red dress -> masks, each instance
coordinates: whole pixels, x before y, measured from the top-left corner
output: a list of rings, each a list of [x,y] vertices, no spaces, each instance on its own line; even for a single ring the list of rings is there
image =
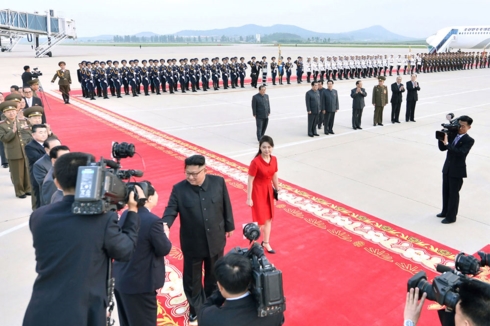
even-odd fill
[[[276,157],[272,156],[269,163],[264,160],[261,155],[254,158],[250,165],[248,172],[249,175],[254,177],[252,195],[253,206],[252,207],[252,213],[253,221],[258,223],[260,225],[264,225],[266,221],[273,218],[274,214],[274,203],[272,183],[272,179],[274,175],[278,170]]]

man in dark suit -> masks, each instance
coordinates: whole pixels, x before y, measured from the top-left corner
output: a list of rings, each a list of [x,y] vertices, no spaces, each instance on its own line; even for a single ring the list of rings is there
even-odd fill
[[[406,122],[410,121],[415,122],[414,117],[415,107],[418,100],[418,91],[420,91],[420,87],[418,82],[416,81],[417,75],[412,73],[411,77],[411,81],[407,81],[407,96],[406,117]]]
[[[284,324],[284,313],[279,313],[264,317],[258,317],[256,303],[252,295],[248,290],[250,284],[253,280],[252,273],[252,267],[249,258],[236,254],[231,253],[218,260],[215,267],[215,271],[219,291],[217,291],[210,296],[199,313],[199,326],[246,326],[250,325],[257,326],[279,326]]]
[[[392,107],[391,116],[391,122],[394,123],[400,123],[399,118],[400,111],[402,100],[403,102],[403,94],[401,93],[405,92],[405,90],[404,85],[400,82],[402,82],[402,78],[403,77],[399,76],[396,78],[396,82],[391,85],[391,89],[392,93],[391,102]]]
[[[463,184],[463,178],[467,178],[466,164],[465,160],[475,141],[467,133],[471,127],[473,120],[467,116],[460,116],[459,121],[460,127],[457,134],[454,133],[446,134],[443,141],[438,141],[438,146],[441,151],[447,151],[447,155],[442,172],[443,172],[443,200],[442,211],[436,216],[443,218],[442,223],[447,224],[455,222],[457,217],[459,202],[459,192]]]
[[[149,181],[143,181],[147,184],[146,203],[138,203],[138,213],[141,222],[136,250],[129,262],[114,262],[115,292],[118,309],[120,326],[155,326],[157,322],[157,294],[156,290],[162,288],[165,280],[165,265],[164,256],[170,252],[172,245],[168,239],[169,233],[168,228],[159,217],[151,212],[158,203],[158,194]],[[124,225],[127,215],[127,210],[122,214],[119,224]]]
[[[35,106],[38,106],[43,107],[43,105],[42,101],[39,97],[35,97],[34,98],[32,89],[29,87],[24,87],[23,89],[24,97],[26,104],[25,109]],[[43,109],[42,114],[42,123],[46,123],[46,116]]]
[[[185,169],[186,179],[174,185],[167,206],[163,215],[163,220],[170,228],[176,218],[180,214],[180,241],[184,259],[183,282],[184,291],[188,300],[190,308],[189,320],[194,323],[197,319],[197,314],[201,306],[209,295],[216,289],[216,281],[214,273],[214,266],[217,260],[223,256],[227,237],[231,237],[235,228],[231,204],[225,182],[222,177],[206,174],[205,157],[200,155],[194,155],[185,159]],[[202,280],[203,264],[205,274],[203,287]]]
[[[54,169],[53,168],[56,161],[59,157],[70,152],[69,148],[65,145],[53,146],[49,151],[49,155],[51,167],[46,173],[44,179],[39,182],[36,175],[36,168],[38,164],[42,158],[35,163],[34,170],[34,175],[39,185],[40,183],[40,205],[43,206],[50,204],[52,201],[53,194],[57,192],[58,188],[54,181],[53,173]]]
[[[78,168],[94,161],[94,157],[86,153],[68,153],[58,159],[54,168],[57,185],[63,189],[64,196],[63,201],[50,205],[44,206],[32,213],[29,221],[32,234],[36,258],[36,271],[38,275],[35,281],[31,298],[24,317],[23,326],[81,325],[106,326],[107,288],[108,267],[111,260],[129,261],[136,246],[140,221],[133,192],[129,194],[128,208],[129,212],[122,228],[118,223],[118,216],[115,211],[91,216],[77,215],[72,213]],[[145,198],[144,192],[136,186],[139,198]]]
[[[365,103],[364,98],[368,95],[363,87],[362,89],[362,81],[358,80],[356,83],[356,88],[351,90],[351,97],[353,98],[352,115],[352,126],[354,130],[358,129],[362,129],[361,124],[363,109],[365,107]]]
[[[46,148],[50,147],[49,143],[53,144],[51,147],[57,146],[62,144],[54,137],[47,142],[48,137],[46,125],[38,124],[32,126],[32,139],[25,147],[25,151],[28,162],[29,170],[29,174],[32,192],[32,209],[34,210],[40,206],[39,185],[34,177],[33,170],[34,165],[36,161],[37,161],[46,154]],[[44,146],[46,142],[46,147]]]
[[[253,96],[252,101],[252,105],[253,115],[256,120],[257,132],[256,130],[257,139],[260,143],[260,140],[265,133],[268,125],[268,118],[271,112],[270,107],[270,103],[269,98],[267,94],[265,94],[267,88],[262,84],[259,88],[259,93]]]
[[[324,119],[325,115],[323,109],[319,112],[317,124],[318,123],[317,129],[320,130],[321,130],[324,123]],[[318,88],[318,92],[320,93],[320,97],[321,101],[323,99],[323,95],[326,90],[327,89],[323,87],[323,80],[319,80],[318,82],[317,80]],[[323,106],[323,103],[322,104]]]
[[[321,102],[320,93],[318,90],[318,86],[317,82],[311,82],[312,88],[306,93],[305,97],[306,105],[308,116],[308,137],[320,136],[317,132],[318,116],[321,110],[322,105]]]
[[[35,68],[34,67],[35,72],[31,72],[31,70],[30,66],[27,66],[27,65],[23,67],[24,71],[24,72],[21,76],[22,82],[22,86],[29,86],[29,82],[33,79],[37,78],[43,74]]]
[[[333,126],[335,117],[335,113],[339,111],[339,103],[337,90],[334,90],[333,87],[334,82],[331,80],[327,80],[327,89],[323,92],[321,100],[322,104],[322,108],[324,115],[324,132],[326,135],[330,134],[334,134],[333,130]]]

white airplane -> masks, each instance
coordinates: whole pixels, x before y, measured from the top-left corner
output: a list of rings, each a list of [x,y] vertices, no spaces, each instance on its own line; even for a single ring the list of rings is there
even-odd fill
[[[441,29],[435,34],[427,38],[426,41],[429,46],[429,53],[437,52],[438,53],[451,51],[453,49],[485,49],[490,43],[490,26],[458,26],[456,27],[448,27]]]

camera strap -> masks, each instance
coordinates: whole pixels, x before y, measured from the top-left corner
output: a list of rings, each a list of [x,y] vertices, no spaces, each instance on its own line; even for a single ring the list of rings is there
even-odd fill
[[[112,326],[115,324],[115,320],[112,317],[112,313],[115,307],[114,296],[115,279],[112,276],[112,259],[108,259],[108,266],[107,287],[107,292],[109,301],[108,303],[108,307],[106,323],[107,326]]]

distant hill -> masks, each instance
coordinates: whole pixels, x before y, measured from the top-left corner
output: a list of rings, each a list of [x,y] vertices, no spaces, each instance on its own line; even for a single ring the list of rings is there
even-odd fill
[[[175,35],[182,36],[214,36],[220,37],[224,35],[228,37],[253,35],[257,34],[264,35],[268,35],[278,33],[294,34],[306,39],[314,37],[330,39],[332,41],[345,41],[368,42],[406,41],[411,41],[416,39],[396,34],[389,31],[383,27],[378,25],[354,31],[342,33],[320,33],[308,30],[292,25],[275,25],[266,27],[253,24],[238,27],[231,27],[222,29],[202,30],[185,30],[175,33]]]

